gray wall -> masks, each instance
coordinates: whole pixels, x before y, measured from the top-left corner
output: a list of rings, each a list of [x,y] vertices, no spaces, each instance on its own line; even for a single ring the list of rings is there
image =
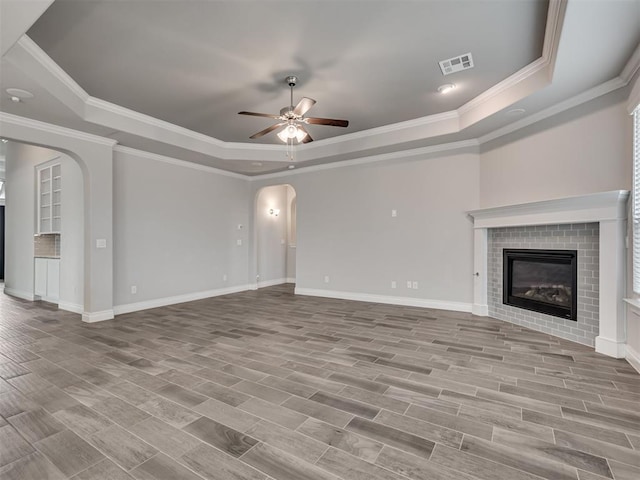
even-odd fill
[[[182,295],[247,285],[248,240],[247,236],[249,183],[245,180],[205,170],[167,163],[135,154],[116,151],[114,158],[114,304],[118,306],[155,300]],[[131,294],[131,286],[137,286],[137,294]],[[242,240],[242,246],[237,245],[237,239]],[[238,231],[238,225],[243,225],[243,229]]]
[[[487,144],[483,146],[480,161],[480,199],[481,207],[516,204],[534,201],[566,197],[598,192],[631,188],[632,156],[632,121],[626,109],[626,90],[618,90]]]
[[[478,207],[479,165],[477,153],[460,153],[429,158],[421,157],[383,164],[377,163],[312,171],[270,180],[270,184],[290,183],[297,193],[297,265],[296,288],[330,292],[343,292],[422,300],[463,303],[466,309],[472,301],[472,228],[465,212]],[[406,281],[418,282],[418,289],[407,289]],[[267,182],[263,181],[254,183],[255,191]],[[397,288],[391,289],[391,281],[397,281]],[[391,217],[392,210],[397,210],[397,217]],[[325,276],[329,276],[329,283],[324,283]]]

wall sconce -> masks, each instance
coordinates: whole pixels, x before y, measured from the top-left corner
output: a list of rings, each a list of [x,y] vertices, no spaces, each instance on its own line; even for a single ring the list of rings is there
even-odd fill
[[[274,216],[278,216],[281,210],[272,208],[268,211],[269,214]]]

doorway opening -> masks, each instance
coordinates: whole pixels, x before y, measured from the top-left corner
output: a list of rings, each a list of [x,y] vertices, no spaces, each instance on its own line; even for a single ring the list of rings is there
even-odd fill
[[[28,300],[46,300],[61,309],[77,313],[84,313],[84,177],[80,163],[69,154],[62,151],[12,140],[4,143],[5,187],[4,210],[5,250],[4,267],[4,293]]]
[[[263,188],[257,192],[255,201],[254,224],[256,252],[256,287],[260,288],[287,283],[295,283],[296,277],[297,222],[296,218],[297,208],[297,197],[295,189],[290,184],[283,184]]]

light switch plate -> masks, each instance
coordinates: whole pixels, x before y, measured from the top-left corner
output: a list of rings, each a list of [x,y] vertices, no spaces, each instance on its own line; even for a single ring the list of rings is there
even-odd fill
[[[242,245],[242,239],[237,239],[237,245],[240,246]]]
[[[107,247],[107,243],[106,239],[96,239],[96,248],[105,248]]]

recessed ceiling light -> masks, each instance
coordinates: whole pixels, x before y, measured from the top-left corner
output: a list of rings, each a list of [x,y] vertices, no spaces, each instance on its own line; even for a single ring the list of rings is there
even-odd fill
[[[10,96],[12,101],[17,103],[22,100],[29,99],[33,98],[35,96],[30,92],[22,89],[16,88],[7,88],[6,93]]]
[[[3,139],[5,138],[1,139],[2,143],[8,143],[8,139]]]
[[[446,94],[450,92],[456,88],[456,85],[454,84],[443,84],[437,88],[438,92],[442,94]]]
[[[525,109],[521,108],[515,108],[510,110],[509,110],[504,114],[507,116],[511,117],[521,115],[525,113]]]
[[[252,162],[251,164],[252,166],[259,167],[263,165],[262,162],[259,162],[255,161],[257,162]]]
[[[286,168],[291,169],[289,170],[295,169],[295,165],[290,165]]]

